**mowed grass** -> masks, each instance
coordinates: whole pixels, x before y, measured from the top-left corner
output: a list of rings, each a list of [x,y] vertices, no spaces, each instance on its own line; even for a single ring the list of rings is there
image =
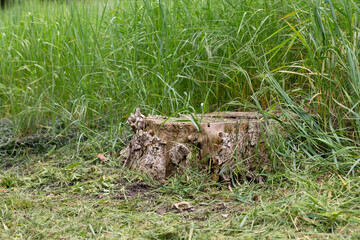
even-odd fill
[[[117,1],[40,1],[32,0],[8,6],[0,11],[0,116],[14,123],[9,135],[16,139],[28,137],[51,139],[38,149],[34,143],[23,149],[8,148],[5,137],[0,138],[0,228],[1,238],[58,239],[96,238],[191,239],[280,239],[289,238],[312,239],[359,239],[359,202],[360,78],[360,5],[354,0],[246,1],[231,0]],[[264,184],[249,182],[213,183],[207,174],[190,168],[186,174],[159,183],[140,173],[124,169],[118,154],[131,135],[124,121],[138,106],[147,114],[199,113],[220,110],[256,111],[279,122],[279,132],[269,132],[266,143],[271,162],[268,171],[263,173]],[[101,163],[97,153],[109,154],[109,160]],[[53,143],[67,136],[71,139],[66,145]],[[174,204],[182,202],[189,208],[179,209]],[[275,116],[279,111],[282,115],[281,120]]]
[[[85,239],[89,238],[100,239],[285,239],[289,238],[306,239],[359,239],[360,227],[359,209],[360,203],[359,189],[360,182],[358,177],[342,177],[336,173],[320,173],[304,172],[300,174],[287,169],[281,172],[268,175],[264,184],[248,183],[230,187],[226,184],[209,181],[209,175],[190,170],[184,174],[161,182],[155,181],[141,173],[124,169],[116,156],[112,156],[102,165],[90,146],[84,143],[79,153],[75,154],[70,145],[54,151],[49,155],[29,155],[17,159],[17,163],[1,165],[2,170],[0,188],[1,224],[0,233],[1,239]],[[179,202],[186,205],[176,207]]]

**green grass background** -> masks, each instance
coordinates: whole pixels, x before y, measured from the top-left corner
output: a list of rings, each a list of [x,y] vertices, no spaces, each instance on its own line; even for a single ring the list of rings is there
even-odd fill
[[[252,206],[249,211],[226,220],[219,218],[214,226],[209,221],[210,236],[213,230],[225,238],[248,232],[250,237],[256,238],[255,231],[270,238],[301,237],[311,233],[320,238],[356,238],[359,224],[359,190],[360,71],[359,67],[360,45],[360,4],[353,0],[291,0],[287,1],[277,0],[219,0],[125,1],[39,1],[31,0],[9,6],[0,11],[0,117],[12,119],[17,137],[38,134],[45,130],[54,134],[66,134],[74,130],[82,132],[72,148],[64,150],[70,158],[57,157],[58,161],[70,164],[81,158],[83,162],[74,171],[85,171],[98,151],[113,153],[122,147],[127,129],[123,121],[139,106],[144,113],[169,115],[173,113],[195,113],[221,110],[258,111],[265,117],[278,120],[281,126],[278,132],[272,132],[266,149],[271,157],[272,169],[265,186],[255,190],[276,200],[262,202],[259,209],[251,196]],[[45,167],[31,160],[36,157],[23,155],[13,159],[2,158],[3,170],[1,184],[8,189],[19,188],[21,193],[13,192],[2,199],[3,234],[21,233],[18,237],[42,238],[47,235],[36,235],[41,227],[33,225],[33,233],[22,232],[24,229],[8,227],[8,222],[18,221],[26,226],[23,219],[10,214],[16,207],[10,208],[24,197],[30,201],[41,201],[28,193],[41,188],[32,178],[49,179],[41,175],[41,169],[62,167],[51,161]],[[174,223],[186,228],[176,238],[191,233],[208,238],[186,221],[183,226],[180,220]],[[239,186],[234,192],[246,197],[253,186]],[[21,211],[45,208],[30,204],[30,207],[20,207]],[[148,237],[158,238],[155,230],[145,230],[140,223],[140,228],[149,232]],[[89,229],[87,238],[105,232]],[[71,193],[69,178],[63,185],[67,193]],[[141,234],[132,230],[132,224],[124,236]],[[27,162],[37,171],[28,171],[22,167]],[[200,183],[188,180],[192,190]],[[69,230],[71,236],[77,238],[77,230]],[[246,230],[233,231],[233,224]],[[83,148],[88,150],[89,158],[82,155]],[[283,118],[279,120],[274,113],[280,111]],[[197,174],[191,172],[189,179],[196,178]],[[120,171],[115,158],[111,162]],[[91,143],[81,143],[83,137]],[[277,196],[271,189],[276,189],[280,192]],[[77,222],[88,221],[89,216]],[[54,177],[59,173],[53,172],[49,176]],[[56,234],[61,235],[58,229],[53,229]],[[163,226],[155,226],[161,232]],[[235,194],[229,190],[225,195]]]

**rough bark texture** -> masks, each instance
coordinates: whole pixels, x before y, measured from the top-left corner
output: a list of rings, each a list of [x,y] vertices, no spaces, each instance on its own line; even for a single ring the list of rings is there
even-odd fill
[[[125,159],[124,166],[137,169],[149,173],[156,179],[162,179],[171,175],[176,172],[181,172],[185,168],[191,165],[210,172],[215,180],[221,179],[228,180],[229,173],[234,167],[236,163],[238,168],[240,164],[247,177],[254,177],[253,173],[259,165],[268,164],[268,157],[264,150],[264,138],[262,129],[265,123],[261,119],[261,115],[256,113],[236,112],[232,112],[214,113],[202,115],[197,115],[194,120],[191,116],[185,116],[178,118],[168,118],[160,116],[152,116],[144,117],[138,108],[135,114],[131,114],[127,122],[132,127],[134,134],[128,146],[123,152]]]

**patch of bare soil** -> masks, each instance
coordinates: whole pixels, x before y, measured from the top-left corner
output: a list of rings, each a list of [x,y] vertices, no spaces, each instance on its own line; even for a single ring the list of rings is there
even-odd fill
[[[131,198],[148,199],[157,199],[160,192],[156,191],[156,188],[143,181],[137,181],[133,183],[124,183],[123,179],[118,179],[115,181],[117,181],[119,185],[117,189],[119,189],[119,194],[115,196],[115,199],[119,199],[119,200]]]

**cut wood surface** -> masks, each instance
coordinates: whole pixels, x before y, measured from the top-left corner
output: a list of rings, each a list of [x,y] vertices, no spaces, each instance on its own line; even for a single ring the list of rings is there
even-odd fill
[[[264,131],[265,123],[262,119],[262,115],[257,113],[245,112],[220,112],[201,115],[188,115],[177,118],[160,116],[152,116],[144,117],[138,108],[135,114],[131,114],[127,122],[132,127],[134,134],[127,147],[123,152],[125,159],[124,166],[141,170],[150,174],[156,179],[163,179],[175,173],[180,173],[186,168],[191,166],[196,167],[200,170],[205,170],[210,172],[215,180],[228,180],[230,171],[236,167],[245,171],[245,175],[250,178],[255,177],[254,173],[259,166],[268,162],[268,157],[264,150],[265,145],[263,144],[265,139]],[[274,122],[270,122],[270,126]]]

